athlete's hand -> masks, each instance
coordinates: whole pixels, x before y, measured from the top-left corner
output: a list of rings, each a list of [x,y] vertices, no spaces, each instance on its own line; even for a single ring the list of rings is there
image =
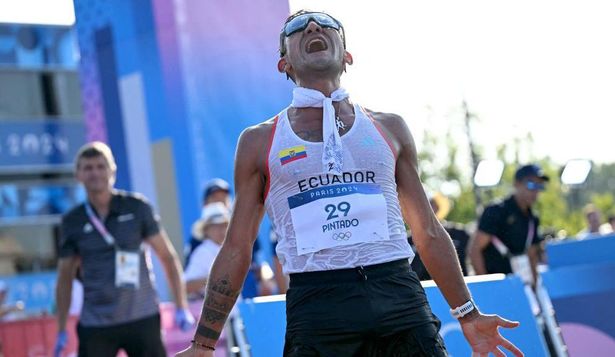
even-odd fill
[[[523,357],[524,355],[516,346],[502,336],[498,331],[499,327],[510,328],[514,328],[519,326],[519,322],[515,322],[504,319],[496,315],[484,315],[479,312],[475,315],[460,320],[460,322],[463,332],[473,351],[472,357],[487,357],[491,352],[497,357],[504,357],[506,356],[499,346],[501,346],[512,352],[516,357]]]
[[[214,351],[203,349],[197,347],[193,345],[188,348],[176,354],[175,357],[214,357]]]

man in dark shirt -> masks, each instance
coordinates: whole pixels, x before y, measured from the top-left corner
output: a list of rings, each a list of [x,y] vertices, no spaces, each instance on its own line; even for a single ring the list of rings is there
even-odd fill
[[[81,147],[76,159],[76,177],[84,186],[87,193],[87,200],[63,216],[59,250],[58,275],[56,294],[59,333],[55,351],[56,356],[60,355],[67,341],[66,323],[71,297],[72,283],[77,269],[81,268],[84,291],[84,303],[77,330],[79,341],[79,356],[115,357],[119,349],[124,349],[129,356],[166,356],[161,337],[158,298],[151,281],[152,272],[147,245],[151,246],[164,267],[177,307],[176,322],[183,330],[193,326],[194,319],[188,310],[185,289],[182,279],[182,269],[177,255],[151,207],[141,195],[113,190],[116,167],[111,151],[104,143],[94,142]]]
[[[444,220],[450,211],[450,203],[446,197],[439,193],[437,193],[430,196],[429,202],[436,216],[440,221],[442,225],[449,235],[455,248],[461,266],[462,272],[464,276],[468,274],[466,263],[466,248],[470,238],[463,224]],[[411,264],[412,268],[417,274],[420,280],[431,280],[431,277],[423,263],[412,240],[412,236],[408,236],[408,240],[416,254]]]
[[[514,193],[506,200],[492,204],[486,207],[479,221],[478,229],[474,238],[470,244],[470,255],[473,266],[477,275],[491,273],[516,273],[527,283],[532,283],[536,275],[536,265],[538,261],[538,246],[542,239],[538,236],[539,219],[531,210],[549,178],[538,165],[524,165],[515,172]]]

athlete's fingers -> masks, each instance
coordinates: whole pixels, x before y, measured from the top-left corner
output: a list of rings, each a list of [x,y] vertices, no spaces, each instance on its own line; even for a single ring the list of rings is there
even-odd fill
[[[513,321],[505,319],[499,316],[497,316],[497,321],[496,321],[499,326],[507,328],[515,328],[519,326],[521,324],[517,321]]]
[[[496,345],[496,349],[493,351],[491,352],[493,353],[495,357],[506,357],[505,353],[498,347]]]
[[[512,352],[515,356],[519,357],[523,357],[524,355],[522,351],[517,347],[505,338],[501,336],[500,344],[508,350]]]

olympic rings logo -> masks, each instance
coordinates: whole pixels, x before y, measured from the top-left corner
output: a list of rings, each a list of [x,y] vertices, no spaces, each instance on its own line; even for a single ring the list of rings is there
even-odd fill
[[[338,241],[346,241],[350,239],[352,235],[352,233],[350,232],[345,232],[340,233],[333,233],[332,235],[332,239]]]

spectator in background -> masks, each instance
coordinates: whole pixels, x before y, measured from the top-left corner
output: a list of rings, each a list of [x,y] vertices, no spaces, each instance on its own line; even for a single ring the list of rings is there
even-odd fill
[[[453,222],[446,221],[445,219],[450,212],[451,207],[450,200],[439,192],[434,194],[430,195],[429,202],[434,212],[444,228],[450,236],[453,243],[464,275],[468,274],[466,259],[466,248],[470,239],[469,235],[462,224]],[[412,241],[412,236],[409,236],[409,242],[417,255],[416,255],[411,264],[413,269],[421,280],[430,280],[431,277],[424,265]]]
[[[601,226],[602,216],[600,211],[594,204],[589,204],[585,206],[583,211],[586,219],[587,225],[584,229],[577,233],[576,237],[580,240],[599,237],[602,234],[600,230]]]
[[[210,203],[219,202],[225,205],[230,208],[231,206],[231,191],[230,186],[228,182],[222,179],[218,178],[214,178],[208,182],[205,188],[203,196],[203,206],[204,206]]]
[[[203,193],[201,218],[195,224],[201,220],[205,214],[205,209],[208,204],[215,203],[220,203],[226,206],[230,211],[231,205],[231,190],[228,182],[219,178],[214,178],[207,183]],[[198,246],[202,243],[201,234],[198,237],[193,234],[190,239],[189,243],[186,247],[185,252],[185,262],[184,266],[188,267],[191,255]]]
[[[609,215],[606,222],[601,225],[599,230],[601,235],[609,235],[613,233],[614,232],[615,224],[615,215]]]
[[[14,275],[17,271],[17,262],[19,258],[23,256],[24,252],[21,246],[14,236],[0,232],[0,275]]]
[[[608,218],[608,223],[610,227],[610,231],[609,233],[615,232],[615,215],[610,215]]]
[[[76,178],[82,183],[87,194],[87,200],[64,215],[62,219],[56,292],[58,331],[55,353],[59,357],[67,342],[66,323],[71,297],[73,280],[79,266],[82,270],[84,301],[77,329],[79,341],[79,356],[115,357],[121,348],[130,356],[167,356],[162,340],[158,298],[151,280],[151,264],[148,264],[150,251],[145,248],[145,243],[153,248],[164,268],[177,307],[175,321],[178,327],[188,329],[192,327],[194,320],[188,309],[180,262],[169,240],[152,208],[141,195],[114,190],[116,167],[110,147],[100,142],[85,144],[79,151],[75,160]]]
[[[470,255],[472,264],[477,275],[496,273],[514,273],[520,276],[524,282],[531,283],[535,281],[541,238],[538,234],[539,218],[532,212],[532,207],[536,202],[540,192],[544,190],[545,184],[549,179],[538,165],[531,164],[520,167],[515,174],[514,193],[504,201],[492,204],[486,207],[479,221],[478,229],[470,244]]]
[[[192,236],[203,242],[192,252],[192,258],[186,268],[184,278],[186,282],[186,289],[190,297],[195,297],[202,298],[211,267],[217,255],[224,240],[227,227],[230,220],[230,212],[227,206],[220,202],[216,202],[207,205],[204,209],[202,218],[193,224],[192,231]]]
[[[260,295],[271,295],[272,289],[270,279],[264,279],[261,271],[264,266],[258,263],[258,254],[260,247],[258,239],[253,248],[253,261],[243,286],[242,295],[246,298],[251,298]],[[214,178],[205,185],[202,202],[203,202],[201,217],[193,226],[201,223],[206,214],[207,207],[212,204],[220,203],[226,207],[230,212],[232,204],[231,194],[232,192],[228,182],[220,178]],[[186,269],[190,265],[190,261],[193,253],[201,244],[203,235],[197,231],[198,235],[194,236],[195,230],[193,230],[189,244],[186,248],[185,265]]]

